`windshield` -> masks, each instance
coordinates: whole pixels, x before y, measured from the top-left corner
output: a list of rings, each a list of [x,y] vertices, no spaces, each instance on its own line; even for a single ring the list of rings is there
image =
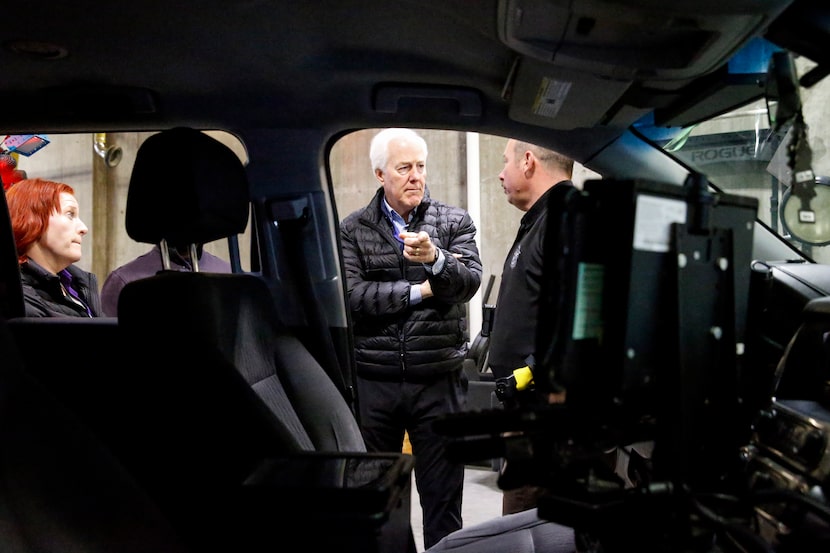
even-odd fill
[[[705,175],[716,188],[723,192],[755,197],[759,201],[758,218],[774,232],[810,259],[820,263],[830,263],[830,160],[826,157],[827,127],[823,123],[828,116],[824,111],[830,91],[830,80],[825,79],[810,87],[796,86],[803,113],[803,134],[798,134],[799,126],[792,120],[775,122],[779,103],[766,94],[727,112],[681,127],[660,127],[649,121],[638,125],[637,130],[689,167]],[[814,176],[804,190],[793,187],[793,150],[797,153],[797,174],[804,169],[812,170]],[[791,60],[797,77],[805,76],[814,65],[807,59],[795,57]],[[759,90],[769,89],[773,77],[757,71],[751,74],[757,81]],[[709,101],[716,108],[718,104],[707,97],[701,100],[703,110]],[[800,144],[792,142],[795,135],[805,138]]]

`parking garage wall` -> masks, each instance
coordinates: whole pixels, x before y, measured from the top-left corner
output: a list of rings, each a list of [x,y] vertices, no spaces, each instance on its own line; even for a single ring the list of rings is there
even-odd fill
[[[111,133],[103,136],[105,145],[120,148],[122,157],[118,164],[109,167],[95,151],[95,134],[49,135],[50,144],[28,158],[20,156],[17,167],[26,171],[29,177],[37,177],[69,183],[75,189],[81,208],[81,217],[90,229],[84,243],[84,254],[79,266],[97,273],[100,285],[111,270],[149,250],[149,245],[135,242],[128,236],[124,227],[125,207],[130,174],[138,147],[152,133]],[[477,311],[471,315],[471,336],[477,335],[482,294],[491,275],[496,276],[489,302],[495,303],[503,261],[511,245],[523,213],[506,202],[498,176],[503,166],[502,155],[507,139],[500,137],[480,135],[473,158],[478,160],[479,182],[470,182],[467,171],[467,133],[449,131],[421,130],[429,149],[427,183],[432,196],[442,201],[468,209],[468,193],[477,194],[480,208],[474,215],[484,271],[482,291],[469,305]],[[367,203],[379,185],[373,175],[368,154],[370,140],[377,130],[363,130],[343,137],[333,148],[330,161],[337,214],[340,219]],[[211,252],[227,260],[228,254],[224,240],[205,247]],[[575,180],[581,182],[594,174],[577,165]],[[244,148],[217,135],[244,159]],[[240,238],[240,247],[246,252],[248,238]],[[243,255],[243,267],[247,269],[246,260]]]

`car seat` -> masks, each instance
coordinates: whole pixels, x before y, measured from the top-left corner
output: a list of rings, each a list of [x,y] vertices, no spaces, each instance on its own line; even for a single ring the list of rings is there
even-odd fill
[[[339,537],[330,530],[338,524],[338,514],[319,504],[320,516],[299,506],[296,490],[304,490],[306,496],[319,496],[320,487],[352,487],[342,472],[350,463],[331,463],[331,454],[367,460],[371,465],[397,471],[392,481],[380,474],[378,494],[391,496],[380,515],[396,519],[389,540],[411,540],[408,495],[412,458],[398,453],[380,458],[367,453],[352,409],[321,366],[295,335],[283,325],[266,281],[254,274],[162,271],[157,275],[127,283],[118,299],[119,324],[128,354],[134,402],[128,409],[141,409],[144,415],[129,432],[134,441],[126,458],[172,517],[199,546],[214,550],[254,547],[272,548],[286,538],[279,532],[306,529],[305,543],[324,544]],[[149,137],[139,148],[129,186],[126,213],[126,230],[133,240],[162,246],[206,243],[243,232],[247,224],[249,195],[246,170],[234,153],[220,142],[192,128],[174,128]],[[386,538],[369,537],[372,545],[365,548],[365,540],[355,539],[355,550],[383,549]],[[330,456],[316,464],[341,473],[322,475],[312,470],[316,453]],[[285,479],[298,457],[305,471]],[[308,528],[316,519],[326,519],[330,528]],[[300,508],[303,517],[277,516],[276,510],[291,513]],[[373,484],[364,465],[364,492]],[[360,502],[352,504],[350,518],[360,513]],[[284,521],[292,520],[301,526],[290,529]],[[264,513],[273,518],[258,526]],[[341,546],[349,551],[349,541],[341,538]],[[224,532],[204,532],[213,527]]]
[[[29,374],[27,364],[13,340],[6,321],[0,319],[0,423],[0,441],[3,445],[0,459],[0,551],[21,553],[82,551],[88,553],[184,553],[189,551],[162,512],[119,462],[116,457],[77,416]]]

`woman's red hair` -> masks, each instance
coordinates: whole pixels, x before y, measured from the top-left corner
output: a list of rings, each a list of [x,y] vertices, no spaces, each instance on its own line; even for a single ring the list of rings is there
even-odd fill
[[[52,214],[61,210],[60,194],[65,192],[74,195],[74,189],[67,184],[37,178],[22,180],[12,185],[6,192],[6,196],[18,257],[19,264],[28,260],[26,253],[32,245],[40,239],[46,231]]]

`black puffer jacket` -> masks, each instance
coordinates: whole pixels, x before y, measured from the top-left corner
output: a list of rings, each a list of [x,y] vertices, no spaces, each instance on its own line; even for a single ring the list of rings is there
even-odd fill
[[[20,265],[21,275],[25,305],[25,316],[30,317],[89,317],[88,313],[81,306],[65,297],[62,290],[59,277],[43,268],[31,259]],[[89,307],[93,317],[102,316],[102,311],[96,275],[72,265],[66,268],[72,276],[73,287]]]
[[[406,260],[382,209],[383,188],[380,188],[368,206],[349,215],[340,225],[344,261],[354,333],[357,371],[360,376],[370,379],[419,382],[427,381],[440,374],[460,369],[467,348],[466,305],[480,287],[482,269],[479,253],[474,239],[476,231],[473,221],[465,210],[430,199],[427,192],[408,227],[411,232],[427,231],[433,243],[444,253],[445,264],[440,273],[434,276],[421,264]],[[429,278],[434,296],[411,307],[409,301],[410,285],[421,283]]]

